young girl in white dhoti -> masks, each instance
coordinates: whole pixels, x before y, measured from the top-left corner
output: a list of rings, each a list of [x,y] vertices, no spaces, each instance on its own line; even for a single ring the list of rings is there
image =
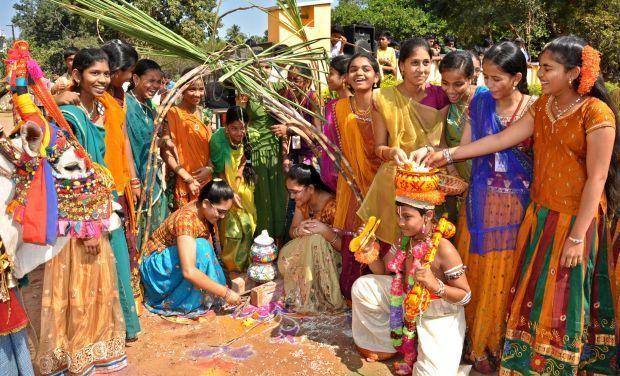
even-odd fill
[[[395,364],[396,374],[431,375],[457,375],[459,367],[466,328],[463,306],[469,302],[471,293],[464,271],[465,267],[456,249],[447,239],[455,234],[454,226],[444,218],[434,222],[434,207],[444,202],[444,193],[439,190],[439,177],[433,172],[416,172],[409,170],[399,170],[395,180],[396,184],[398,224],[401,232],[401,238],[383,259],[388,275],[367,275],[359,278],[353,285],[352,294],[353,317],[352,322],[353,338],[360,354],[370,361],[389,358],[399,352],[405,354],[405,362]],[[377,247],[372,244],[359,251],[371,256]]]

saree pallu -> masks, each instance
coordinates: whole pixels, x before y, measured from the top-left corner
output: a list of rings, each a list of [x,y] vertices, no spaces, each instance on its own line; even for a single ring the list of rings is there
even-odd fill
[[[398,147],[408,154],[415,150],[426,145],[438,146],[443,132],[443,116],[438,109],[416,102],[405,96],[395,87],[380,89],[374,96],[374,102],[377,110],[381,115],[388,132],[388,146],[393,147]],[[396,164],[391,161],[382,164],[377,172],[357,214],[366,222],[371,215],[380,218],[382,222],[376,232],[377,238],[387,243],[393,244],[397,242],[399,233],[398,220],[396,211],[394,179],[396,172]],[[431,92],[426,98],[431,98]]]
[[[86,252],[82,239],[71,239],[58,255],[46,264],[43,285],[41,316],[41,332],[36,364],[40,373],[44,375],[62,373],[82,375],[94,372],[108,373],[126,367],[125,344],[125,325],[116,286],[115,260],[107,236],[103,235],[100,239],[100,252],[96,255],[91,255]]]
[[[136,171],[147,197],[145,203],[153,202],[151,206],[143,209],[143,214],[137,229],[138,236],[137,241],[137,249],[142,250],[142,243],[145,233],[148,237],[163,221],[169,214],[167,195],[163,191],[164,176],[161,168],[154,175],[150,170],[147,177],[147,167],[150,160],[155,164],[159,159],[152,160],[150,153],[150,146],[153,139],[154,125],[154,111],[149,99],[146,104],[139,103],[132,94],[126,96],[127,109],[126,113],[127,131],[132,151]],[[140,261],[138,257],[135,267],[132,263],[132,273],[136,268]]]
[[[292,297],[297,300],[295,307],[295,312],[306,313],[335,312],[343,310],[346,306],[345,302],[340,290],[339,279],[341,264],[341,256],[321,235],[315,234],[294,239],[289,242],[281,249],[278,259],[278,269],[284,280],[284,288],[287,298]]]
[[[145,305],[150,312],[165,316],[178,316],[186,318],[194,318],[204,315],[208,310],[223,306],[223,300],[210,294],[204,293],[183,277],[178,251],[178,247],[174,245],[168,247],[160,252],[154,252],[144,257],[140,267],[145,296]],[[219,285],[226,285],[226,278],[217,258],[211,242],[203,238],[197,238],[196,243],[196,268]]]
[[[340,140],[341,151],[351,166],[355,181],[362,194],[366,195],[380,164],[380,160],[374,153],[373,131],[371,124],[357,119],[352,112],[349,98],[342,98],[336,103],[335,124]],[[334,227],[348,231],[356,231],[362,222],[356,215],[359,205],[346,179],[339,173],[336,194],[336,211],[334,221]]]
[[[250,263],[250,249],[253,242],[253,236],[256,229],[256,208],[254,204],[254,185],[246,183],[241,174],[240,170],[245,160],[243,145],[236,149],[231,148],[224,128],[220,128],[211,138],[210,149],[215,174],[223,174],[224,178],[239,197],[241,202],[241,209],[233,205],[219,225],[219,233],[222,250],[220,256],[225,268],[228,272],[233,271],[242,272],[246,270]]]
[[[170,133],[177,150],[180,165],[191,174],[198,169],[209,165],[210,157],[209,143],[211,138],[211,128],[209,124],[205,124],[201,118],[194,113],[190,113],[184,109],[174,105],[169,111],[167,115],[167,119]],[[192,194],[187,183],[177,177],[174,189],[174,201],[175,208],[179,208],[191,201],[197,199],[198,195]]]
[[[519,255],[514,282],[509,294],[510,304],[505,344],[503,352],[500,375],[520,375],[543,374],[574,375],[583,372],[611,375],[617,373],[617,339],[615,335],[614,303],[612,295],[610,261],[611,252],[609,233],[603,212],[599,212],[587,232],[584,243],[584,261],[578,267],[566,268],[559,265],[563,247],[575,221],[575,216],[555,211],[533,202],[528,209],[520,232],[517,247]]]

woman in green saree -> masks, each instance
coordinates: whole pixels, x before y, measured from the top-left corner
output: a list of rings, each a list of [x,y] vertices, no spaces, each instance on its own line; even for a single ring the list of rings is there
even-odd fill
[[[247,143],[246,131],[247,115],[244,109],[235,106],[228,109],[226,116],[226,126],[215,131],[210,142],[210,152],[215,174],[229,184],[234,192],[234,204],[220,224],[219,230],[221,246],[221,258],[225,269],[229,272],[244,272],[250,264],[250,250],[256,225],[256,208],[254,202],[254,190],[256,175],[252,167],[250,155],[251,151]]]
[[[154,123],[155,113],[152,98],[158,91],[161,85],[163,74],[160,67],[155,61],[147,59],[138,60],[133,73],[132,81],[128,89],[126,97],[126,120],[128,136],[131,146],[136,172],[144,189],[143,194],[147,195],[145,202],[147,206],[142,208],[143,213],[139,227],[138,249],[141,249],[141,243],[145,231],[149,235],[162,223],[169,213],[167,197],[164,193],[163,178],[163,171],[147,171],[147,167],[152,157],[149,152],[151,143],[154,136]],[[154,159],[151,163],[155,165]]]

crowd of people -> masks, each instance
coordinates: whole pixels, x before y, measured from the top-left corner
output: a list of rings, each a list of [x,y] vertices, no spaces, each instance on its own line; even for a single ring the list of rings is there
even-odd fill
[[[456,375],[464,361],[483,374],[499,371],[500,375],[618,373],[619,262],[618,228],[612,228],[619,207],[617,110],[601,78],[598,52],[579,37],[565,36],[550,41],[539,54],[542,96],[529,96],[526,79],[528,58],[517,44],[505,41],[487,48],[481,61],[476,53],[456,50],[452,39],[440,61],[441,87],[427,82],[437,55],[435,43],[420,37],[401,42],[397,58],[388,33],[382,33],[376,57],[364,52],[343,56],[346,39],[334,37],[326,82],[335,98],[322,105],[309,66],[294,65],[274,74],[271,64],[259,67],[264,79],[337,147],[352,171],[353,181],[341,173],[340,165],[294,130],[294,124],[282,124],[260,99],[238,94],[237,104],[227,109],[221,129],[202,109],[206,83],[199,77],[183,90],[180,100],[168,111],[162,132],[155,131],[156,98],[166,91],[164,72],[154,60],[142,59],[131,45],[115,39],[97,48],[66,51],[67,70],[51,87],[54,100],[88,160],[107,169],[115,208],[121,214],[122,226],[75,236],[45,266],[39,344],[33,364],[40,374],[111,372],[126,365],[125,342],[139,340],[141,309],[179,321],[198,318],[213,310],[240,304],[241,295],[229,288],[231,277],[248,269],[253,238],[265,229],[281,248],[277,263],[288,305],[301,314],[335,314],[351,307],[353,342],[366,361],[382,361],[402,353],[404,361],[395,363],[396,374]],[[16,289],[10,289],[11,299],[0,303],[0,369],[7,374],[34,375],[23,332],[26,320]],[[164,169],[152,172],[151,142],[155,136]],[[142,195],[154,197],[147,218],[136,213]],[[397,86],[379,88],[381,78],[389,74],[402,78]],[[481,72],[486,85],[476,85]]]

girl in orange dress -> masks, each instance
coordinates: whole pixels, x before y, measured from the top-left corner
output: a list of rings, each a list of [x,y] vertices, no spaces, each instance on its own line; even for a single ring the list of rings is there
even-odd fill
[[[530,186],[532,179],[532,163],[531,140],[527,140],[513,148],[473,159],[469,190],[459,220],[455,245],[469,270],[473,294],[471,303],[465,308],[468,330],[466,344],[466,358],[474,364],[474,368],[480,372],[487,373],[497,370],[501,356],[505,327],[503,323],[507,308],[508,294],[513,278],[516,240],[518,231],[529,203]],[[477,93],[471,101],[460,144],[464,145],[490,134],[494,134],[512,126],[525,114],[536,98],[527,95],[527,63],[522,53],[516,45],[510,42],[504,42],[494,46],[485,53],[484,66],[485,81],[489,90]]]
[[[210,152],[211,126],[203,122],[199,105],[203,100],[205,93],[205,86],[202,79],[197,79],[183,92],[181,103],[171,108],[167,115],[167,127],[164,127],[164,140],[171,140],[173,144],[167,143],[168,147],[164,148],[164,160],[170,168],[176,175],[176,183],[174,187],[174,207],[178,208],[197,198],[201,187],[211,180],[213,170],[210,158]]]
[[[500,375],[552,374],[573,375],[580,373],[617,374],[617,342],[612,284],[614,273],[607,216],[617,216],[618,201],[617,167],[614,161],[618,160],[620,144],[616,130],[617,114],[600,74],[600,54],[582,39],[574,36],[562,36],[550,42],[541,52],[539,76],[542,86],[543,94],[520,121],[503,131],[483,138],[470,144],[433,153],[426,161],[433,165],[485,155],[512,147],[533,136],[534,173],[531,189],[531,200],[517,238],[515,278],[509,293],[508,319],[500,371]],[[427,153],[420,149],[419,156]]]

